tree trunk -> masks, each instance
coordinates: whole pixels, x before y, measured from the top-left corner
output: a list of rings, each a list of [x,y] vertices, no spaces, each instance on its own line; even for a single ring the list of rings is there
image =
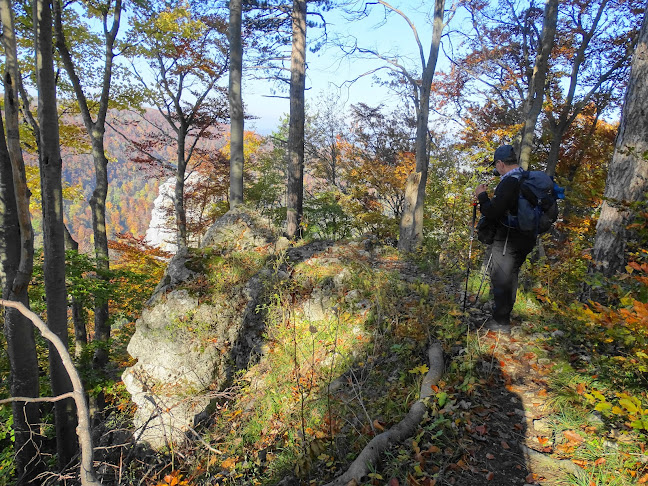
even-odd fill
[[[306,46],[306,18],[307,4],[306,0],[293,0],[292,21],[292,42],[290,96],[290,115],[287,160],[287,210],[286,233],[289,238],[300,238],[302,233],[303,201],[304,148],[305,106],[305,68]]]
[[[33,233],[29,208],[29,195],[19,137],[19,113],[18,90],[19,74],[13,14],[9,0],[0,0],[0,20],[3,27],[2,40],[5,52],[5,66],[4,87],[7,124],[7,141],[4,136],[4,127],[0,116],[0,277],[2,296],[28,305],[28,284],[32,276],[33,262]],[[37,397],[39,393],[39,374],[35,341],[32,327],[20,313],[12,309],[7,309],[4,316],[4,330],[11,370],[11,396]],[[36,403],[12,403],[14,426],[17,476],[20,482],[30,483],[40,471],[42,464],[39,460],[40,438],[38,427],[40,420],[40,410]]]
[[[21,303],[28,305],[27,285],[28,281],[19,273],[21,248],[22,241],[14,188],[11,163],[4,136],[4,127],[0,116],[0,279],[2,298],[20,299]],[[11,370],[10,389],[12,396],[38,397],[39,393],[38,366],[34,335],[29,322],[19,313],[12,309],[6,309],[4,316],[4,331]],[[39,472],[41,463],[39,459],[40,437],[38,430],[40,421],[40,413],[37,404],[20,402],[13,402],[12,407],[14,421],[13,426],[15,437],[14,443],[17,474],[20,483],[30,483]],[[33,240],[29,239],[24,243],[29,246],[33,246]]]
[[[525,104],[524,123],[522,131],[519,163],[524,169],[528,169],[534,138],[536,123],[542,108],[547,74],[549,57],[554,44],[554,39],[557,25],[558,7],[558,0],[546,0],[544,14],[544,18],[539,49],[536,56],[533,72],[529,85],[528,97]]]
[[[243,54],[241,34],[242,8],[241,0],[231,0],[229,6],[230,21],[228,30],[228,34],[230,46],[229,83],[230,131],[230,209],[243,203],[243,178],[244,156],[244,118],[242,96],[242,58]]]
[[[627,228],[633,214],[627,204],[641,202],[645,204],[648,187],[648,161],[646,157],[648,150],[648,113],[646,109],[648,103],[648,9],[647,5],[633,61],[614,153],[609,169],[606,183],[605,198],[596,229],[596,238],[593,253],[592,270],[602,272],[606,277],[611,277],[624,268],[627,260],[626,249],[627,242],[633,237],[633,231]]]
[[[95,171],[96,184],[90,201],[96,261],[99,277],[108,280],[109,264],[109,255],[106,222],[106,202],[108,187],[107,160],[104,150],[104,138],[103,127],[94,126],[91,131],[92,149]],[[93,368],[103,368],[108,362],[108,353],[107,344],[110,337],[110,328],[108,302],[105,295],[94,295],[94,324],[95,328],[94,340],[104,345],[96,348],[93,360]]]
[[[106,278],[110,268],[108,242],[106,223],[106,199],[108,190],[107,161],[104,144],[105,124],[109,103],[114,55],[114,45],[120,24],[122,4],[121,0],[115,1],[112,25],[108,28],[107,16],[109,12],[104,12],[102,18],[105,36],[105,54],[102,87],[96,119],[93,121],[90,109],[65,38],[62,26],[62,8],[60,0],[54,0],[56,44],[73,87],[88,135],[91,141],[96,183],[90,202],[92,218],[96,262],[101,278]],[[106,344],[110,336],[109,310],[106,298],[101,296],[95,296],[95,339]],[[94,358],[94,366],[100,368],[108,362],[108,353],[106,347],[97,347]]]
[[[181,122],[177,135],[177,161],[176,180],[174,196],[174,203],[177,232],[176,238],[177,248],[177,252],[187,248],[187,232],[186,213],[184,203],[184,191],[186,167],[187,163],[185,157],[185,147],[187,132],[186,127]]]
[[[425,193],[428,174],[429,158],[428,130],[430,91],[438,56],[441,37],[444,26],[444,0],[435,0],[435,6],[433,36],[427,63],[426,63],[421,50],[421,57],[423,72],[421,83],[418,87],[419,97],[417,111],[417,129],[415,146],[416,154],[416,172],[408,176],[403,207],[400,223],[400,231],[398,247],[400,251],[407,252],[415,251],[421,244],[423,239],[423,224]]]
[[[44,279],[47,309],[47,319],[49,328],[67,345],[67,299],[65,281],[65,253],[61,173],[62,163],[60,152],[56,95],[56,86],[53,67],[52,42],[52,17],[48,0],[35,0],[34,5],[34,15],[36,66],[36,78],[38,90],[38,116],[40,128],[39,167],[40,167],[43,217],[44,259]],[[58,461],[60,468],[64,468],[76,453],[77,445],[75,433],[76,421],[74,403],[70,398],[55,403],[55,414]],[[49,351],[49,360],[52,391],[55,396],[67,393],[72,390],[71,382],[55,347],[50,344]]]
[[[73,327],[74,327],[75,347],[75,357],[79,358],[87,344],[87,331],[85,318],[82,307],[76,298],[72,296],[71,300]],[[66,250],[71,250],[78,253],[79,243],[73,239],[66,225],[64,228],[65,234],[65,242]]]

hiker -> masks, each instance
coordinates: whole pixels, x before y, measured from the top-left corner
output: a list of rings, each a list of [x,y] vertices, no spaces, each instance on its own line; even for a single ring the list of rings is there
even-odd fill
[[[503,223],[508,214],[517,215],[520,180],[519,175],[524,171],[519,167],[514,149],[511,145],[502,145],[494,152],[494,165],[496,173],[502,178],[495,189],[493,197],[489,198],[486,184],[481,184],[476,187],[474,194],[478,201],[481,213],[494,228],[494,236],[491,250],[492,254],[491,283],[494,299],[494,307],[492,317],[483,325],[484,329],[509,333],[511,328],[510,317],[516,297],[519,270],[535,244],[536,238],[534,234],[524,233]]]

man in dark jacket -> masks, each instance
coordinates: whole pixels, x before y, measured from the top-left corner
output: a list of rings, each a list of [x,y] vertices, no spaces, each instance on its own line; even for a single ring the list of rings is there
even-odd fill
[[[503,145],[496,150],[494,156],[495,169],[501,177],[500,182],[495,189],[493,197],[489,198],[486,184],[480,184],[475,190],[475,197],[479,200],[481,213],[497,228],[491,250],[492,254],[491,285],[494,297],[494,307],[492,317],[484,325],[484,329],[509,333],[511,328],[510,317],[516,298],[519,270],[534,246],[536,238],[532,235],[523,234],[518,230],[505,224],[507,214],[517,215],[517,209],[519,193],[519,177],[515,177],[523,171],[518,165],[514,148],[510,145]]]

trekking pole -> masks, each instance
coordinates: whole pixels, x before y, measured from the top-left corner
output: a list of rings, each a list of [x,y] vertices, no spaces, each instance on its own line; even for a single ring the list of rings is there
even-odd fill
[[[490,266],[492,259],[492,251],[491,251],[487,262],[483,269],[481,281],[478,290],[476,297],[476,301],[478,301],[481,293],[482,287],[484,283],[486,275]]]
[[[469,277],[471,264],[472,248],[474,237],[475,224],[476,220],[477,210],[477,201],[473,202],[472,220],[470,236],[469,251],[467,267],[467,271],[465,289],[462,312],[465,312],[466,308],[468,289]]]

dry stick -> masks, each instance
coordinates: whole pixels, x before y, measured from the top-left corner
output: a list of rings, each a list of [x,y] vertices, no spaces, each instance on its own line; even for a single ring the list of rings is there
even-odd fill
[[[89,412],[85,399],[83,384],[66,347],[57,335],[53,333],[45,323],[33,312],[25,307],[22,303],[0,299],[0,305],[16,309],[33,323],[39,330],[44,338],[52,342],[59,354],[73,386],[72,394],[77,408],[78,420],[77,431],[81,453],[81,482],[83,486],[101,486],[96,478],[93,463],[93,449],[90,428]],[[53,397],[59,400],[60,397]]]
[[[409,412],[403,420],[390,429],[376,436],[369,442],[350,466],[347,471],[326,486],[340,486],[345,485],[354,480],[359,483],[362,477],[367,475],[377,462],[382,452],[395,443],[400,442],[413,434],[423,418],[427,408],[426,399],[432,395],[432,386],[438,383],[443,373],[444,368],[442,347],[440,343],[435,343],[430,346],[428,353],[430,368],[423,380],[421,387],[419,400],[412,405]]]

